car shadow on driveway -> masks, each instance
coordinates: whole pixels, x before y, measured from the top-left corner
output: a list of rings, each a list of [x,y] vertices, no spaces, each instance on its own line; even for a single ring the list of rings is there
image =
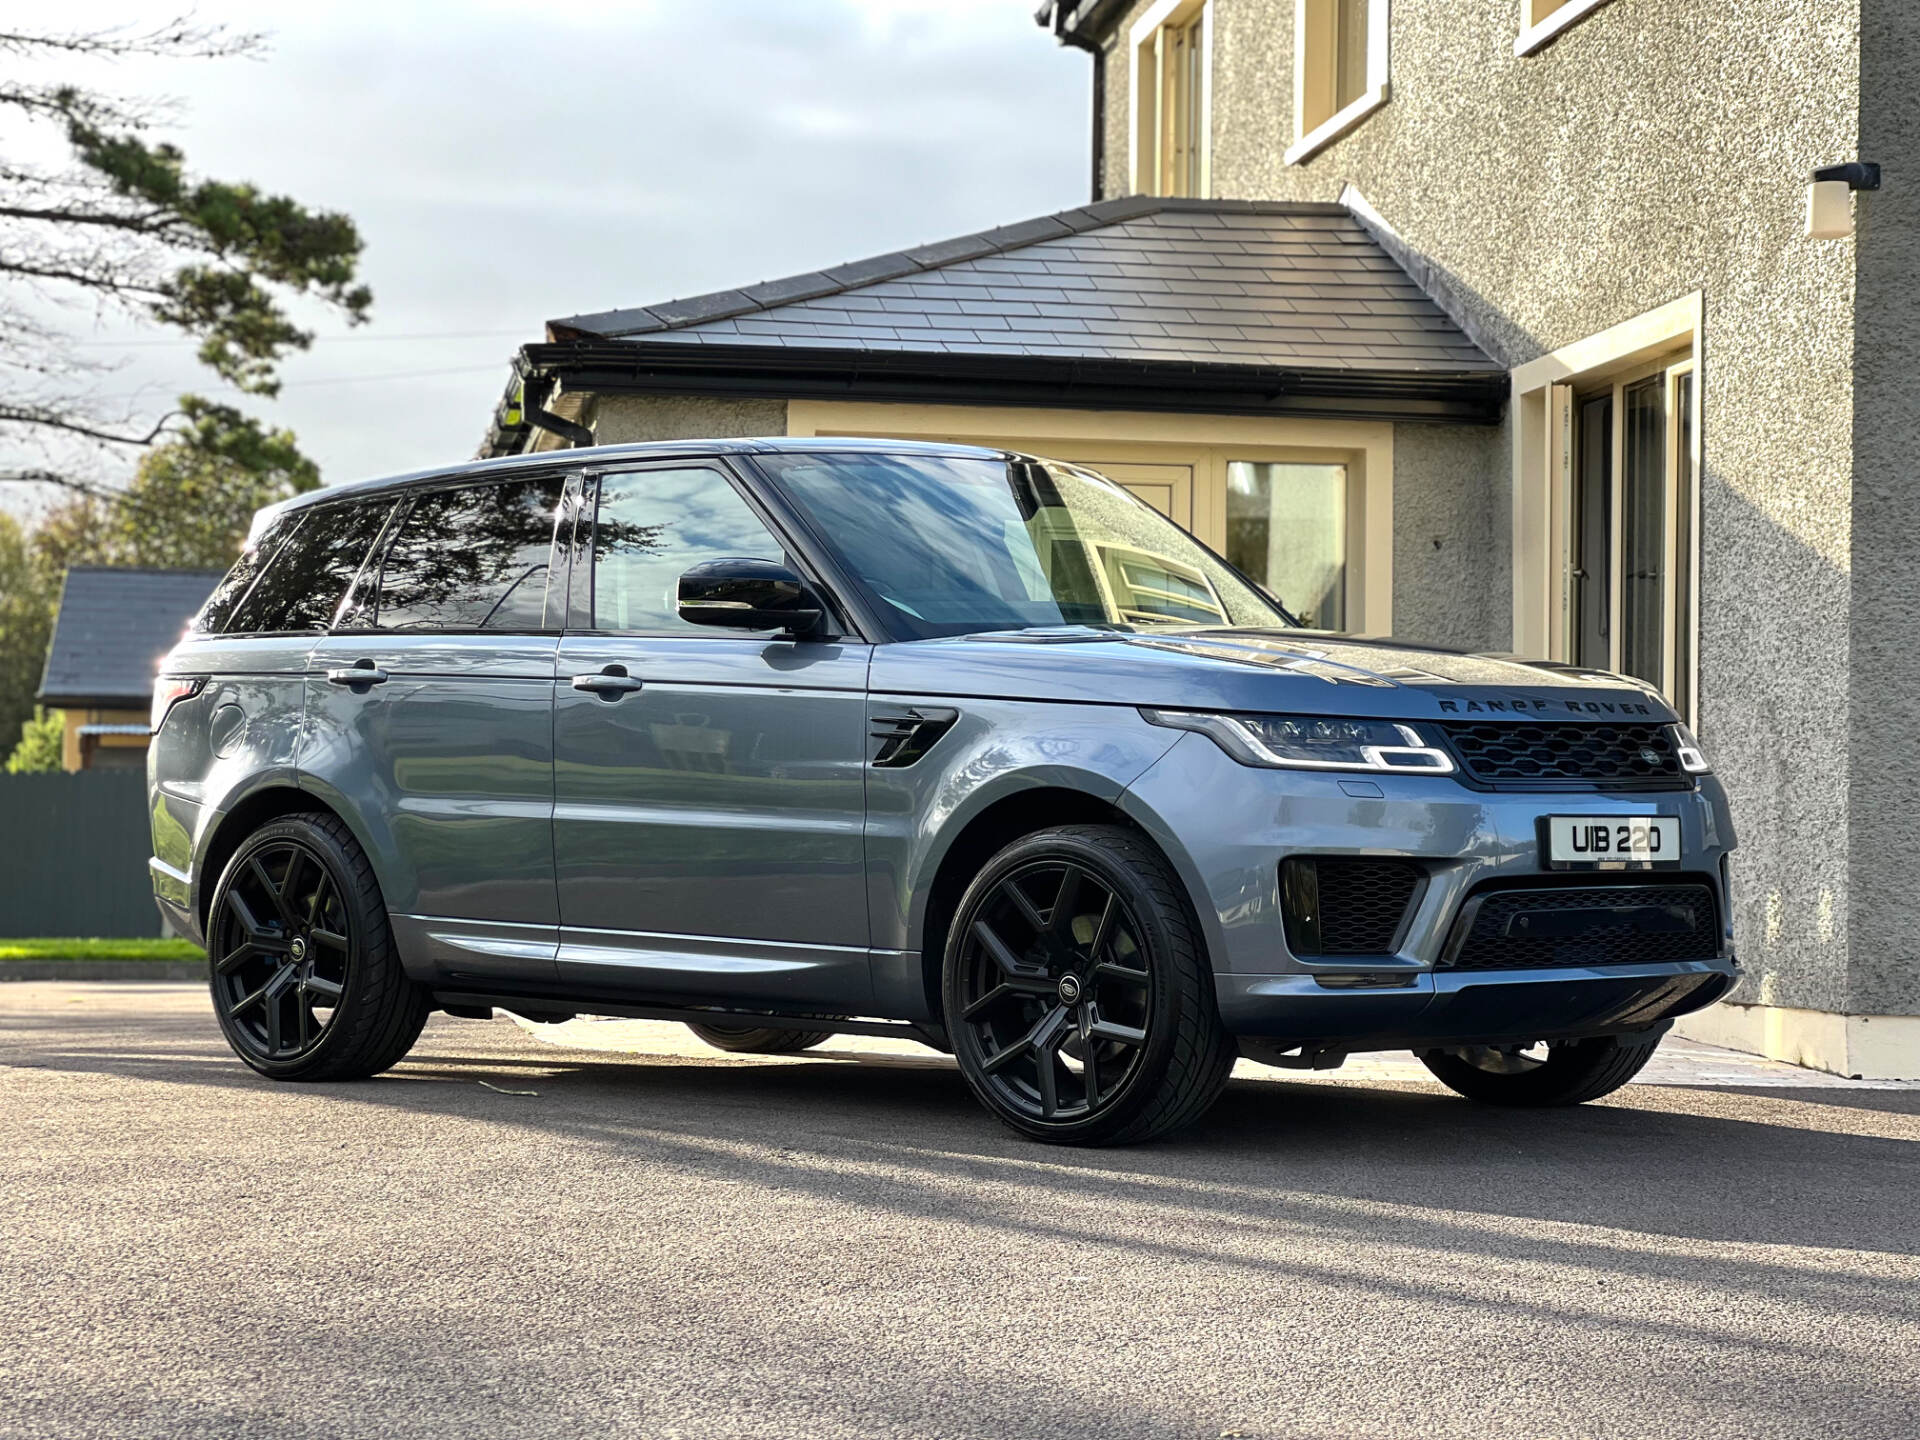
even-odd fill
[[[1462,1243],[1462,1215],[1599,1227],[1682,1240],[1828,1248],[1920,1257],[1920,1090],[1632,1086],[1603,1103],[1538,1112],[1477,1106],[1433,1085],[1237,1078],[1199,1125],[1157,1144],[1121,1149],[1073,1149],[1033,1144],[1005,1130],[979,1108],[951,1064],[937,1057],[843,1055],[786,1059],[625,1055],[542,1047],[506,1020],[489,1024],[436,1018],[411,1056],[387,1076],[348,1084],[280,1086],[256,1077],[232,1058],[208,1015],[161,1016],[162,1037],[104,1015],[8,1015],[0,1032],[0,1064],[132,1075],[151,1080],[325,1096],[347,1103],[442,1113],[480,1108],[486,1119],[611,1147],[680,1148],[714,1169],[784,1171],[784,1184],[846,1178],[848,1165],[881,1166],[897,1185],[1003,1172],[1022,1185],[1106,1191],[1140,1201],[1177,1194],[1181,1205],[1264,1222],[1288,1216],[1337,1229],[1439,1225],[1435,1242]],[[535,1096],[501,1095],[478,1084],[488,1074]]]

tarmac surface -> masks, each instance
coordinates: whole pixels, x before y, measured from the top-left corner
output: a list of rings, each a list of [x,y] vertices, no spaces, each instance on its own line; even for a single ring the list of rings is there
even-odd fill
[[[1845,1081],[1670,1040],[1641,1083],[1579,1110],[1506,1113],[1453,1098],[1404,1055],[1310,1076],[1243,1065],[1222,1103],[1192,1132],[1135,1150],[1064,1151],[1020,1141],[977,1108],[948,1060],[894,1041],[839,1041],[801,1058],[722,1056],[672,1026],[603,1020],[544,1027],[435,1018],[407,1063],[357,1085],[271,1085],[230,1057],[198,986],[14,982],[0,993],[0,1437],[778,1436],[1127,1437],[1911,1437],[1920,1432],[1920,1087]]]

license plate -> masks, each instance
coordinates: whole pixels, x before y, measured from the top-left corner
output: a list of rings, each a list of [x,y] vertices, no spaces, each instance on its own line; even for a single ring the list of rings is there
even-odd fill
[[[1677,817],[1552,816],[1548,818],[1549,862],[1556,867],[1602,867],[1641,868],[1680,861],[1680,825]]]

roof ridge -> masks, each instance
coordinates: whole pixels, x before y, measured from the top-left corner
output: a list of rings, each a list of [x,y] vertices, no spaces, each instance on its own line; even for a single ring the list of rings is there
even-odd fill
[[[1162,213],[1350,215],[1346,207],[1336,202],[1249,200],[1132,195],[1088,204],[944,240],[767,281],[639,307],[583,314],[547,321],[548,341],[629,336],[683,328],[837,294],[908,275],[926,272]]]

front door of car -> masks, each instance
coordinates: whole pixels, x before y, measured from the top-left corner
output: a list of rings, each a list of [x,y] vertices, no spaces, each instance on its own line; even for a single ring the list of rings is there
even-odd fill
[[[566,480],[559,475],[421,491],[404,497],[332,626],[310,655],[304,768],[310,781],[364,818],[383,866],[387,903],[402,951],[448,979],[552,983],[558,920],[551,841],[553,674],[566,596],[564,574],[554,577],[554,534]]]
[[[692,1002],[815,1006],[832,1013],[865,1013],[871,996],[864,872],[864,699],[870,647],[854,638],[784,640],[775,633],[717,630],[684,622],[676,608],[679,576],[694,564],[721,558],[761,558],[801,568],[722,462],[701,460],[638,466],[592,479],[581,523],[591,531],[576,548],[568,631],[561,641],[555,691],[555,857],[562,928],[560,976],[573,989]]]

